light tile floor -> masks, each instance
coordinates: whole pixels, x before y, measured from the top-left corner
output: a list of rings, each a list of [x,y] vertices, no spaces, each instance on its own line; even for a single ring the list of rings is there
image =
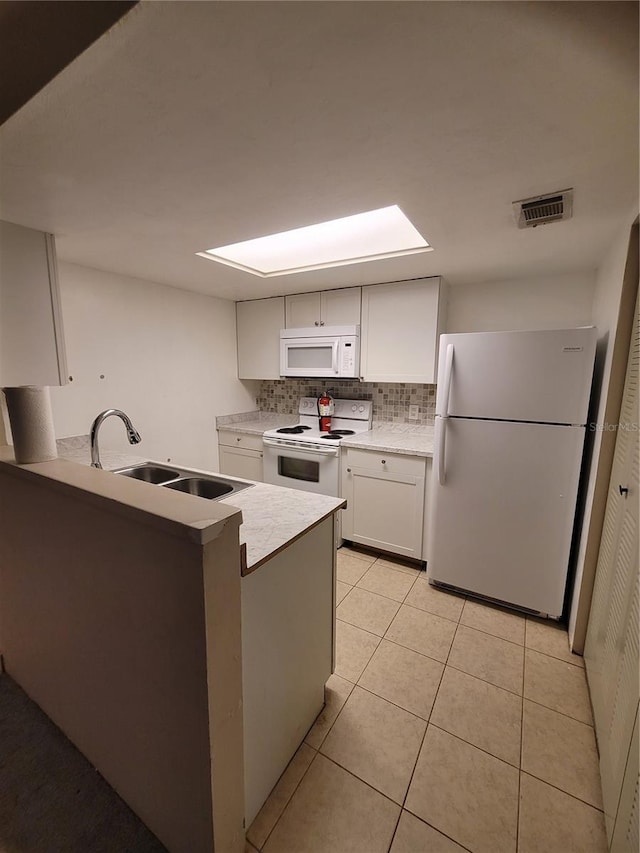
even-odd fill
[[[511,613],[429,587],[423,572],[400,562],[345,547],[338,552],[337,667],[327,686],[325,707],[247,834],[247,853],[519,853],[607,853],[594,731],[582,659],[570,653],[565,631],[543,621]]]

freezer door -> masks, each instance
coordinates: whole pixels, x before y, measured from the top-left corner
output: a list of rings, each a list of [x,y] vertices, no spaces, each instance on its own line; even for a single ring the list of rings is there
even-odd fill
[[[442,335],[440,339],[439,369],[436,413],[442,415],[551,423],[586,424],[596,345],[596,331],[594,327],[564,330],[497,332]]]
[[[562,612],[585,428],[459,419],[448,419],[445,424],[444,486],[435,475],[432,496],[431,534],[427,568],[429,578],[521,607],[559,617]]]

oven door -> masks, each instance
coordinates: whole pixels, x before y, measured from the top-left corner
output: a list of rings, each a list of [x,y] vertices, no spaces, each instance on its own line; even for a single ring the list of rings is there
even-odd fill
[[[339,488],[339,455],[340,451],[338,446],[318,447],[303,447],[297,444],[275,439],[264,438],[263,471],[264,482],[270,484],[338,497]]]
[[[280,345],[280,372],[282,376],[301,377],[330,377],[337,376],[339,372],[339,351],[340,339],[336,337],[315,337],[311,338],[281,338]]]

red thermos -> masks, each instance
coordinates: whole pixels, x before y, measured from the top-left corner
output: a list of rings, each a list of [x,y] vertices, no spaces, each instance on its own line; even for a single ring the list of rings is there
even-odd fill
[[[331,429],[331,416],[334,411],[334,401],[325,390],[318,400],[319,424],[320,432],[329,432]]]

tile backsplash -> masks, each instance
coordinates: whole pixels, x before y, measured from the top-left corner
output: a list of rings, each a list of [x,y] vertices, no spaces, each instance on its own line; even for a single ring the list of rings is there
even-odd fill
[[[286,414],[296,412],[299,398],[303,396],[319,396],[326,389],[334,398],[351,399],[369,399],[373,401],[373,420],[399,423],[434,424],[436,385],[401,383],[369,383],[352,380],[336,380],[284,379],[282,380],[262,380],[257,399],[258,408],[263,411]],[[418,405],[418,418],[409,419],[409,405]]]

